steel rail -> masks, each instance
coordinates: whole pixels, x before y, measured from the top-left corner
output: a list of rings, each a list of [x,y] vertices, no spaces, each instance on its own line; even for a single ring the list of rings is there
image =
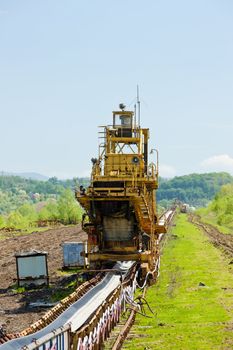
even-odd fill
[[[139,310],[134,306],[124,326],[120,332],[117,338],[112,347],[112,350],[120,350],[129,332],[135,321],[137,311]],[[146,288],[144,288],[142,296],[144,299],[144,296],[145,298]]]
[[[133,306],[132,310],[124,325],[116,339],[112,347],[112,350],[120,350],[132,327],[135,321],[136,315],[138,310],[136,306]],[[170,226],[176,211],[175,209],[173,210],[168,210],[159,217],[159,221],[164,223],[166,222],[168,226]],[[159,265],[160,257],[159,255],[156,266],[158,267],[157,272],[156,281],[159,276]],[[144,286],[143,284],[143,291],[142,298],[144,298],[146,293],[147,287],[146,282]],[[161,244],[162,238],[165,234],[160,234],[158,239],[156,243]]]

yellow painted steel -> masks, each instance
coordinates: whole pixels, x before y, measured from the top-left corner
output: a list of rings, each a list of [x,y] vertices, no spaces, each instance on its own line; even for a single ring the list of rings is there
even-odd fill
[[[88,254],[89,261],[95,261],[116,260],[116,258],[121,258],[121,260],[133,260],[146,261],[151,265],[156,255],[156,240],[159,233],[165,231],[164,227],[159,226],[156,208],[156,201],[155,192],[158,187],[158,164],[148,163],[148,151],[149,129],[142,128],[136,123],[134,112],[122,110],[118,111],[113,111],[113,121],[112,125],[102,126],[103,141],[99,147],[99,157],[92,160],[93,164],[91,176],[91,184],[85,191],[82,187],[76,194],[77,200],[85,209],[89,217],[89,223],[82,225],[89,235]],[[108,213],[108,207],[116,208],[119,205],[119,214],[115,210],[113,219],[117,223],[117,217],[127,205],[130,214],[134,219],[134,224],[135,230],[132,234],[131,246],[125,245],[124,237],[119,240],[119,254],[111,254],[117,250],[116,237],[111,238],[103,227],[106,216],[112,215]],[[143,250],[143,235],[148,237],[148,246]],[[128,224],[133,220],[128,218]]]

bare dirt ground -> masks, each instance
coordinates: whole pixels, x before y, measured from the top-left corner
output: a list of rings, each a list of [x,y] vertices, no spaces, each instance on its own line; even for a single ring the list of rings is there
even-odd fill
[[[48,309],[33,310],[29,306],[29,302],[49,299],[54,290],[63,284],[64,279],[59,272],[63,265],[63,257],[61,244],[66,241],[75,241],[77,242],[86,240],[86,235],[81,229],[80,225],[72,227],[60,227],[55,229],[51,229],[43,232],[36,232],[23,236],[19,236],[5,239],[0,241],[0,326],[3,325],[4,330],[8,333],[15,333],[21,331],[40,318]],[[16,272],[15,252],[28,251],[33,249],[48,252],[48,266],[50,283],[53,288],[48,288],[38,289],[31,292],[27,291],[21,293],[15,292],[17,275]]]
[[[213,226],[209,224],[205,224],[201,222],[199,217],[195,215],[190,215],[189,217],[190,221],[203,230],[208,236],[213,245],[221,249],[225,254],[231,258],[233,258],[233,234],[224,234],[220,232]],[[233,264],[233,259],[232,262]]]

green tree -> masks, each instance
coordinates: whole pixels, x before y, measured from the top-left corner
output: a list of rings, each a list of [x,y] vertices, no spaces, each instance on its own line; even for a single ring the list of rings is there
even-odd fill
[[[215,197],[205,210],[201,209],[196,212],[200,214],[200,215],[217,223],[218,225],[225,226],[231,229],[233,228],[233,184],[228,184],[223,186],[222,186],[220,190],[215,196]]]
[[[58,201],[58,206],[59,218],[63,224],[75,224],[79,222],[80,222],[82,214],[82,210],[76,200],[75,200],[73,192],[69,189],[66,189],[63,193],[59,198]]]
[[[59,219],[59,215],[57,202],[53,200],[53,201],[51,200],[41,209],[38,216],[39,218],[39,220],[46,220],[44,221],[51,220],[57,220]]]
[[[28,220],[21,215],[18,211],[14,211],[10,213],[6,221],[7,227],[11,227],[17,229],[24,229],[28,227],[29,226],[28,221]]]
[[[25,204],[18,208],[18,213],[19,213],[23,216],[21,217],[27,218],[27,219],[30,223],[31,224],[35,223],[37,219],[38,215],[33,205],[29,204],[30,203],[25,203]]]
[[[5,225],[5,221],[4,217],[0,215],[0,228],[3,228]]]

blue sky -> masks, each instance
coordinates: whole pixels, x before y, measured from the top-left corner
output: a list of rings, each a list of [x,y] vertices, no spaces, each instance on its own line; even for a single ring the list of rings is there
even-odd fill
[[[111,112],[122,102],[132,109],[136,93],[136,87],[139,83],[142,110],[141,117],[142,125],[151,129],[150,147],[160,149],[160,172],[162,176],[170,176],[188,174],[193,172],[228,171],[233,175],[233,2],[229,0],[144,0],[94,0],[90,1],[68,0],[27,0],[0,0],[0,170],[15,172],[32,171],[61,178],[89,175],[90,169],[90,158],[97,155],[97,126],[111,123]]]

